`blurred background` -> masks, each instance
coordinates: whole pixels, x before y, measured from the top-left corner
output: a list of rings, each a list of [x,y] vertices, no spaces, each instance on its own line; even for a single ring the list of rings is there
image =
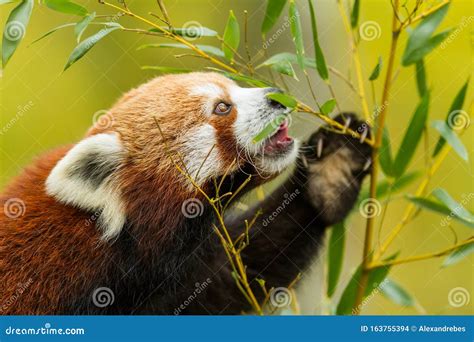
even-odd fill
[[[160,49],[136,50],[141,44],[166,41],[161,38],[116,31],[102,40],[82,59],[66,71],[62,71],[69,55],[76,45],[73,27],[61,30],[30,46],[31,42],[52,28],[65,23],[78,21],[79,17],[55,12],[41,6],[35,6],[25,38],[1,75],[0,160],[0,190],[36,156],[49,149],[82,139],[96,112],[108,109],[121,94],[157,75],[153,70],[140,70],[143,65],[167,66],[200,69],[207,65],[203,60],[190,57],[177,59],[172,56],[184,50]],[[453,267],[440,268],[443,257],[394,267],[389,275],[416,298],[417,306],[400,307],[378,293],[362,309],[362,314],[474,314],[472,301],[460,307],[449,306],[448,294],[453,288],[462,287],[473,296],[473,254]],[[430,119],[444,119],[455,96],[473,71],[472,1],[454,0],[439,30],[458,26],[463,27],[450,43],[433,51],[425,60],[428,84],[431,90]],[[251,55],[262,47],[260,29],[266,5],[265,1],[243,0],[164,0],[173,23],[177,28],[193,21],[223,34],[229,11],[233,10],[239,22],[243,23],[243,11],[248,10],[248,36]],[[450,229],[441,225],[441,215],[424,212],[404,229],[386,255],[400,250],[403,257],[441,250],[453,244],[455,237]],[[351,63],[348,41],[335,0],[314,0],[320,40],[328,64],[347,74]],[[367,0],[362,2],[359,23],[374,21],[380,27],[376,39],[360,41],[360,53],[364,75],[367,79],[381,54],[386,60],[391,34],[391,1]],[[396,150],[419,99],[415,85],[414,67],[398,67],[387,122],[391,134],[392,149]],[[454,198],[459,200],[473,191],[472,158],[467,164],[452,152],[430,184],[447,189]],[[323,295],[324,251],[319,259],[298,286],[298,298],[303,314],[324,314],[327,301]],[[365,223],[358,213],[349,220],[343,272],[335,299],[340,295],[361,257]],[[361,112],[360,101],[342,80],[331,75],[338,102],[343,110]],[[320,122],[306,114],[295,114],[292,127],[293,135],[304,137],[319,127]],[[380,236],[385,236],[401,218],[407,203],[401,196],[391,204]],[[302,17],[307,55],[313,57],[312,35],[307,1],[296,0]],[[269,56],[281,52],[295,52],[288,26],[269,47]],[[287,77],[291,92],[307,103],[315,106],[303,77],[298,81]],[[129,8],[147,17],[149,12],[159,13],[156,1],[128,1]],[[312,69],[310,75],[318,99],[322,102],[331,97],[327,88]],[[112,17],[117,13],[93,1],[77,1],[89,10]],[[423,171],[424,165],[421,143],[410,169]],[[452,225],[460,241],[473,232],[455,221]],[[3,27],[14,4],[0,6],[0,20]],[[469,152],[474,148],[472,129],[461,137]],[[472,83],[468,90],[464,109],[472,114]],[[129,18],[120,18],[119,23],[127,27],[144,27]],[[379,100],[385,68],[375,85],[375,92]],[[199,43],[220,45],[216,38],[200,38]],[[397,57],[399,62],[407,36],[403,33]],[[438,134],[431,129],[430,144],[435,144]],[[281,18],[269,35],[282,26],[285,18]],[[467,210],[474,211],[474,200],[465,204]],[[365,87],[371,104],[371,89],[368,81]],[[88,27],[85,36],[92,34],[97,28]],[[413,192],[417,183],[407,188],[408,193]]]

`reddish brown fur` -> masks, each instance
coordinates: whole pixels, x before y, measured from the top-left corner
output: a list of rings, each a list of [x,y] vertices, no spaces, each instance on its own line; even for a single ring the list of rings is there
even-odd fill
[[[19,198],[25,203],[26,209],[23,215],[17,218],[10,218],[5,215],[5,210],[0,211],[0,314],[40,314],[48,312],[60,311],[63,304],[61,297],[66,293],[72,297],[79,293],[84,282],[100,278],[100,262],[106,258],[110,251],[107,245],[97,249],[97,242],[100,234],[93,224],[87,225],[90,214],[63,205],[45,194],[44,188],[46,178],[59,159],[63,157],[70,147],[64,147],[46,154],[25,170],[5,191],[1,197],[0,204],[3,208],[5,202],[10,198]],[[18,291],[22,284],[32,282],[19,296]],[[56,276],[58,270],[66,275]],[[73,278],[77,281],[69,282],[64,280]]]

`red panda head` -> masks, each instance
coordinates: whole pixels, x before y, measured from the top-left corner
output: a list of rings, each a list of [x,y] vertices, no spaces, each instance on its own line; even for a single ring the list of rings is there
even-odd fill
[[[251,165],[257,176],[270,177],[280,172],[295,161],[299,143],[288,136],[287,122],[275,127],[275,132],[268,138],[256,143],[252,140],[259,132],[288,109],[266,97],[267,93],[279,90],[268,88],[241,88],[232,80],[215,73],[190,73],[159,77],[125,94],[111,110],[90,129],[87,137],[70,150],[67,154],[53,169],[46,182],[47,193],[62,202],[74,205],[86,210],[100,211],[99,224],[104,230],[104,238],[111,238],[116,236],[133,209],[132,202],[152,188],[167,196],[186,197],[193,190],[193,184],[176,170],[173,161],[183,165],[183,169],[195,180],[195,184],[203,186],[211,180],[221,176],[238,172],[243,164]]]

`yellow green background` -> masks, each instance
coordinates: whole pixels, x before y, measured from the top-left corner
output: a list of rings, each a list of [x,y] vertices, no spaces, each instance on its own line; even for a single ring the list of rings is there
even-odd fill
[[[29,47],[32,41],[50,29],[63,23],[78,21],[78,17],[54,12],[36,3],[24,40],[2,74],[1,81],[1,107],[0,128],[6,128],[0,136],[0,188],[2,188],[36,156],[56,146],[78,141],[91,124],[94,113],[109,108],[122,93],[157,75],[153,71],[140,70],[143,65],[173,66],[197,69],[207,65],[200,59],[185,57],[178,60],[172,56],[183,51],[163,49],[136,50],[138,46],[163,39],[126,32],[114,32],[100,42],[81,60],[66,71],[62,72],[68,56],[76,44],[73,28],[66,28]],[[473,259],[472,255],[460,263],[445,269],[439,268],[443,258],[398,266],[393,269],[390,276],[416,297],[419,304],[416,308],[404,308],[394,304],[379,294],[370,299],[363,309],[363,314],[473,314],[473,297],[468,305],[456,308],[448,304],[448,292],[455,287],[464,287],[472,296],[473,282]],[[453,98],[472,72],[472,5],[470,1],[455,0],[439,30],[459,25],[466,19],[468,23],[445,48],[439,47],[426,58],[427,80],[432,93],[430,107],[430,119],[442,119],[446,116]],[[250,50],[253,55],[261,47],[260,29],[266,1],[248,0],[165,0],[173,25],[181,26],[193,20],[222,34],[230,8],[234,11],[239,21],[243,22],[243,9],[249,11],[248,32]],[[405,228],[388,253],[399,251],[403,257],[439,250],[449,246],[456,239],[451,229],[441,226],[442,216],[424,212]],[[315,0],[320,41],[327,63],[346,74],[351,64],[348,42],[335,0]],[[391,133],[393,149],[397,148],[418,100],[413,66],[406,68],[397,66],[387,124]],[[361,40],[360,49],[363,72],[367,79],[380,54],[386,62],[391,33],[391,1],[362,0],[360,22],[375,21],[380,27],[380,38],[370,41]],[[439,171],[431,180],[431,187],[444,187],[456,199],[473,192],[472,159],[467,163],[451,152]],[[321,295],[321,287],[324,258],[322,256],[301,284],[298,297],[303,313],[321,313],[321,302],[328,303]],[[360,259],[364,233],[364,221],[357,213],[350,222],[346,244],[347,250],[342,277],[336,298],[340,293]],[[343,110],[361,112],[360,101],[341,80],[331,75],[338,101]],[[386,235],[401,218],[407,203],[400,195],[391,205],[386,217],[382,237]],[[305,114],[296,114],[293,120],[293,135],[305,136],[318,127],[321,123]],[[314,56],[307,1],[296,0],[302,15],[307,55]],[[269,48],[269,55],[285,51],[294,52],[289,27]],[[300,77],[300,82],[288,79],[292,92],[307,103],[313,103],[304,78]],[[150,18],[148,12],[158,13],[156,1],[135,1],[128,2],[130,8]],[[328,90],[312,70],[310,74],[318,99],[322,102],[330,97]],[[78,1],[90,10],[113,17],[117,13],[93,1]],[[426,171],[421,143],[410,169]],[[451,225],[460,240],[472,234],[472,230],[455,222]],[[472,127],[462,138],[470,153],[473,148]],[[472,113],[472,83],[469,88],[464,108],[468,113]],[[1,25],[5,23],[9,12],[14,5],[1,5]],[[121,18],[118,22],[127,27],[145,27],[128,18]],[[383,77],[386,73],[383,68],[381,78],[375,83],[376,97],[380,99]],[[398,65],[406,40],[406,32],[402,37],[396,60]],[[219,44],[214,38],[202,38],[198,43]],[[437,133],[430,128],[430,145],[436,143]],[[474,211],[473,201],[465,204],[469,210]],[[370,99],[370,83],[366,82],[365,87]],[[281,18],[274,29],[280,28],[285,19]],[[84,36],[90,35],[95,29],[89,28]],[[416,183],[406,191],[415,191]]]

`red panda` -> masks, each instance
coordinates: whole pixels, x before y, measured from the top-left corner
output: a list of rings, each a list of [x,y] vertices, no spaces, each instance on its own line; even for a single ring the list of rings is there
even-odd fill
[[[286,286],[297,273],[307,266],[316,250],[325,227],[343,218],[354,202],[365,174],[370,148],[354,139],[325,130],[315,133],[298,158],[299,142],[288,135],[287,122],[282,123],[269,138],[257,143],[252,139],[287,108],[265,97],[267,93],[280,91],[272,88],[241,88],[234,81],[215,73],[190,73],[158,77],[125,94],[88,132],[77,144],[56,149],[40,157],[7,187],[0,198],[3,209],[0,219],[0,314],[20,314],[175,313],[198,282],[208,278],[210,284],[200,298],[180,309],[178,313],[239,313],[250,308],[237,290],[224,254],[212,230],[214,215],[204,196],[195,187],[212,192],[218,179],[227,192],[235,190],[250,173],[254,179],[246,190],[273,178],[301,158],[294,175],[261,205],[267,216],[279,204],[284,193],[298,188],[301,193],[289,206],[288,213],[295,221],[281,217],[264,229],[262,222],[258,222],[249,247],[244,252],[250,276],[265,278],[271,286]],[[242,229],[243,220],[258,210],[254,208],[240,217],[226,218],[233,235]],[[198,214],[186,214],[186,203],[197,205]],[[304,225],[310,240],[302,239],[299,224]],[[173,160],[178,160],[189,178],[176,168]],[[351,128],[361,124],[350,114],[344,120],[352,119]],[[109,296],[106,304],[100,302],[103,295]],[[314,147],[324,139],[324,147]],[[281,252],[289,261],[282,260]]]

